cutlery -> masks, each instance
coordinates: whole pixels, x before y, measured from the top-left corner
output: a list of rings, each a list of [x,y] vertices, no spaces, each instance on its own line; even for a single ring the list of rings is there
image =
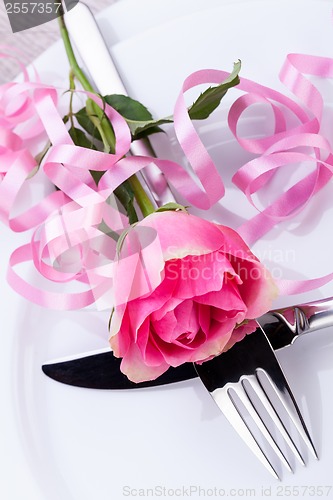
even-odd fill
[[[280,410],[271,397],[270,392],[275,393],[296,429],[313,455],[317,458],[317,454],[306,426],[291,390],[273,350],[262,328],[258,326],[257,330],[236,345],[237,349],[233,348],[229,351],[202,364],[195,364],[195,368],[201,380],[226,418],[247,445],[267,469],[279,480],[279,476],[264,448],[249,424],[246,415],[250,415],[257,429],[266,440],[287,469],[292,473],[292,468],[285,454],[276,440],[276,434],[281,435],[288,447],[300,462],[305,465],[304,459],[300,451],[282,419]],[[259,399],[266,417],[259,410],[254,398]],[[267,416],[274,425],[274,434],[267,423]],[[267,391],[265,383],[270,387]]]
[[[235,401],[230,395],[230,391],[236,392],[257,426],[286,467],[291,471],[291,466],[257,410],[252,398],[246,387],[245,382],[249,382],[267,411],[275,426],[298,458],[304,463],[300,453],[279,416],[278,412],[260,380],[259,372],[267,378],[306,444],[316,458],[316,452],[296,402],[272,348],[264,332],[258,323],[257,332],[247,337],[223,357],[219,356],[200,365],[195,365],[195,370],[219,407],[233,426],[250,448],[273,475],[279,477],[271,462],[253,434]],[[93,78],[100,94],[114,93],[127,94],[93,16],[86,4],[79,3],[75,8],[65,14],[67,29],[77,48],[85,65]],[[144,177],[156,203],[164,203],[174,198],[163,176],[163,188],[158,192],[154,187],[155,181],[161,181],[161,173],[154,165],[145,170]],[[131,153],[137,155],[155,156],[150,144],[146,139],[132,142]]]
[[[79,387],[95,389],[131,389],[157,386],[189,380],[198,376],[192,363],[186,363],[177,368],[172,367],[164,374],[155,380],[141,383],[132,383],[120,371],[120,359],[115,357],[109,347],[101,349],[66,357],[45,363],[42,367],[45,374],[56,381]],[[275,351],[291,345],[302,335],[333,326],[333,298],[317,301],[270,311],[257,320],[263,329]],[[237,349],[237,343],[231,350]]]
[[[333,325],[333,297],[323,300],[272,310],[257,320],[260,325],[256,331],[238,343],[229,351],[201,365],[193,365],[188,363],[176,368],[171,368],[157,380],[136,384],[132,383],[120,371],[120,360],[114,357],[110,349],[106,349],[69,358],[61,359],[42,365],[43,372],[56,381],[76,386],[100,389],[123,389],[151,387],[194,378],[197,373],[219,407],[232,425],[250,448],[274,476],[279,477],[267,455],[249,427],[232,393],[236,394],[264,437],[287,468],[291,471],[291,466],[257,410],[251,393],[256,393],[279,433],[300,462],[304,464],[304,458],[287,430],[262,382],[263,377],[275,392],[289,415],[294,425],[313,455],[317,458],[316,452],[293,395],[273,351],[293,344],[295,340],[304,334],[313,332]]]

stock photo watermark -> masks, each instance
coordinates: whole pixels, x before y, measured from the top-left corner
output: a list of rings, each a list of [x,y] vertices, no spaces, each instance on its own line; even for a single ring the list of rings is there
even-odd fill
[[[48,0],[26,1],[4,0],[5,7],[13,33],[20,32],[46,23],[53,20],[62,15],[64,11],[72,10],[79,2],[79,0],[57,0],[52,1]]]
[[[328,498],[333,496],[333,485],[289,485],[261,486],[253,488],[225,488],[218,486],[204,487],[197,485],[181,485],[177,487],[169,487],[162,485],[156,485],[152,487],[133,487],[129,485],[124,485],[122,489],[122,496],[126,498],[180,498],[188,498],[192,497],[199,498],[220,498],[224,497],[239,498],[279,497],[319,497]]]

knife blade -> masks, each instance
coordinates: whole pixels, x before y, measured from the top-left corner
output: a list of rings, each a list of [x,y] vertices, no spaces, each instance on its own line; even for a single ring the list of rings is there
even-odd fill
[[[120,370],[121,359],[115,357],[110,349],[104,349],[97,351],[89,352],[70,359],[66,358],[53,361],[43,365],[42,369],[45,375],[58,382],[78,387],[93,389],[137,389],[165,385],[192,379],[198,376],[194,368],[192,363],[186,363],[176,368],[171,368],[155,380],[151,381],[136,383],[130,381]]]
[[[52,379],[65,384],[79,387],[95,389],[126,389],[143,388],[164,385],[192,379],[198,377],[194,367],[193,363],[186,363],[178,367],[171,367],[162,375],[155,380],[136,384],[130,381],[120,370],[121,359],[115,357],[110,349],[101,349],[103,350],[88,352],[68,359],[68,357],[51,361],[43,365],[42,369],[45,374]],[[273,346],[276,345],[278,349],[293,342],[292,341],[290,331],[287,326],[272,316],[267,335]]]
[[[193,379],[197,374],[192,363],[186,363],[178,367],[171,367],[162,375],[155,380],[136,384],[128,380],[126,376],[120,372],[121,359],[116,358],[110,348],[100,350],[81,354],[74,357],[58,359],[47,363],[42,366],[43,373],[52,379],[65,384],[79,387],[95,389],[126,389],[154,387]],[[303,334],[333,326],[333,298],[271,311],[258,319],[274,350],[278,350],[290,345]]]

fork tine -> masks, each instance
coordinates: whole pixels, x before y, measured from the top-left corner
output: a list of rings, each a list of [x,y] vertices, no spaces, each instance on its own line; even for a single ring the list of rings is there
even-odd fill
[[[228,351],[212,359],[201,364],[196,364],[195,368],[201,380],[221,410],[234,428],[266,468],[272,473],[274,477],[279,478],[279,476],[254,435],[242,414],[242,408],[237,406],[237,402],[232,396],[231,389],[235,389],[237,395],[242,390],[244,394],[245,379],[251,378],[258,381],[261,386],[261,393],[256,386],[257,391],[269,409],[268,397],[259,375],[263,373],[274,390],[298,431],[313,454],[318,458],[309,434],[296,402],[271,345],[262,329],[258,327],[256,331],[247,336]],[[289,470],[290,466],[286,464],[282,451],[278,448],[276,441],[260,417],[255,404],[243,394],[243,402],[257,425]],[[271,408],[268,413],[272,418],[274,424],[278,426],[290,447],[298,455],[298,451],[296,447],[288,433],[287,429],[283,429],[282,421],[278,416],[278,412]],[[302,456],[297,458],[303,462]]]
[[[222,389],[221,392],[217,389],[212,396],[229,422],[247,445],[268,470],[276,479],[280,479],[277,473],[249,428],[228,392]]]
[[[287,443],[289,447],[293,452],[302,465],[305,465],[303,458],[284,424],[266,392],[257,376],[255,377],[251,377],[251,379],[248,378],[250,384],[252,388],[257,395],[271,419],[282,436]],[[250,395],[245,388],[244,388],[247,393],[250,400],[252,399]]]
[[[289,472],[293,472],[293,471],[287,459],[276,442],[270,431],[262,419],[249,394],[244,384],[244,379],[241,385],[234,386],[233,388],[254,422],[275,452],[280,459],[283,463]],[[246,379],[250,382],[254,376],[247,376]],[[263,398],[266,399],[265,393]]]
[[[288,383],[281,369],[281,370],[274,370],[273,378],[268,370],[266,371],[259,368],[256,371],[264,374],[285,408],[290,418],[310,451],[317,460],[319,458],[305,423],[293,394]],[[261,386],[260,380],[258,378],[260,384]],[[272,377],[274,381],[273,383]]]

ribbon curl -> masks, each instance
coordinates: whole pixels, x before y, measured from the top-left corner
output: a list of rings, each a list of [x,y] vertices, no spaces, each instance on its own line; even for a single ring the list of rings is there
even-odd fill
[[[0,87],[0,215],[13,231],[34,230],[30,242],[14,251],[10,259],[8,274],[8,281],[17,292],[35,303],[55,309],[73,309],[85,307],[97,301],[108,293],[112,285],[116,246],[109,234],[120,234],[127,224],[126,220],[109,201],[114,191],[124,181],[151,163],[157,165],[168,181],[190,204],[202,209],[208,209],[224,196],[225,190],[221,176],[191,122],[185,104],[184,94],[195,86],[208,83],[220,84],[229,74],[224,71],[204,70],[193,73],[185,81],[174,108],[174,124],[176,135],[198,183],[177,162],[145,156],[127,157],[131,142],[130,131],[123,117],[94,94],[84,92],[105,110],[114,130],[116,141],[116,152],[110,154],[75,146],[57,108],[57,92],[55,88],[31,81],[24,69],[24,83],[9,83]],[[302,104],[274,90],[243,78],[237,88],[244,92],[231,106],[228,116],[228,125],[235,138],[244,149],[258,156],[241,167],[232,179],[254,207],[253,195],[268,184],[271,179],[282,166],[311,161],[315,163],[315,169],[281,195],[272,203],[237,229],[249,245],[253,244],[279,222],[296,214],[330,181],[333,173],[333,153],[329,140],[322,135],[321,126],[324,103],[320,92],[303,74],[333,78],[333,59],[297,54],[288,54],[279,78]],[[11,216],[22,186],[38,166],[29,149],[31,140],[43,135],[52,143],[40,166],[40,172],[60,189],[48,195],[36,205],[17,216]],[[240,137],[237,132],[239,120],[246,109],[257,103],[265,103],[271,106],[274,119],[274,133],[268,137],[252,139]],[[78,282],[88,290],[66,294],[39,289],[21,278],[14,268],[26,261],[33,261],[35,268],[45,279],[59,283]],[[285,294],[304,292],[322,285],[333,279],[333,273],[323,277],[299,282],[280,281],[280,291]],[[90,175],[91,169],[105,172],[97,186]],[[111,232],[106,236],[103,222],[109,226]],[[297,124],[289,125],[291,115]]]

